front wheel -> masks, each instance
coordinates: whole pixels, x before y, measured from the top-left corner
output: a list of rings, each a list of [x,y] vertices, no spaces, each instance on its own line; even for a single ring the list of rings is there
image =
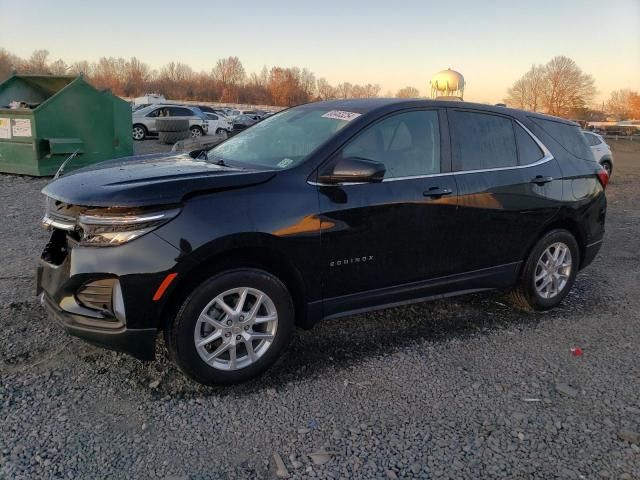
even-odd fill
[[[141,141],[145,139],[147,133],[145,128],[141,125],[134,125],[132,131],[132,136],[135,141]]]
[[[228,136],[228,131],[222,128],[218,128],[216,131],[216,134],[224,139],[226,139]]]
[[[195,138],[200,137],[202,136],[204,132],[203,131],[200,127],[196,126],[190,127],[191,137]]]
[[[612,175],[612,163],[606,160],[602,162],[601,165],[603,168],[607,173],[610,179]]]
[[[202,283],[185,301],[168,331],[169,349],[181,370],[198,382],[209,385],[239,383],[259,375],[272,365],[289,344],[294,331],[294,311],[291,297],[286,287],[279,279],[265,271],[254,269],[239,269],[223,272]]]
[[[535,246],[527,259],[518,284],[512,293],[512,297],[516,306],[529,310],[547,310],[558,306],[569,292],[573,285],[580,264],[579,249],[574,236],[568,230],[558,229],[546,234]]]

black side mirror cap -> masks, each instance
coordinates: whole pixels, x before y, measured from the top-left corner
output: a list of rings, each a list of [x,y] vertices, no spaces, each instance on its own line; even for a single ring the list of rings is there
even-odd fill
[[[348,157],[346,158],[340,158],[321,171],[318,177],[318,181],[323,184],[358,183],[373,183],[382,181],[386,170],[384,164],[372,160],[356,157]]]

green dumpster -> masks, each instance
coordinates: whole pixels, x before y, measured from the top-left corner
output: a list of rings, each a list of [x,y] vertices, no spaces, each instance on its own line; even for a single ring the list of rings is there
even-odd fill
[[[0,172],[40,176],[53,175],[64,161],[73,156],[65,167],[65,171],[109,159],[133,154],[131,107],[128,103],[106,91],[99,91],[84,80],[82,76],[24,75],[13,75],[0,85]]]

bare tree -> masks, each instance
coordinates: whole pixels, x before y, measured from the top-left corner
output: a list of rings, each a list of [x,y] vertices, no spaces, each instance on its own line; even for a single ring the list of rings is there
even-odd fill
[[[45,73],[47,70],[47,62],[49,54],[48,50],[43,49],[34,51],[24,67],[29,73]]]
[[[570,116],[571,112],[582,110],[591,102],[596,92],[593,76],[584,73],[572,59],[563,56],[559,56],[554,58],[545,65],[534,66],[508,90],[505,103],[521,108],[534,111],[543,111],[552,115],[565,116]]]
[[[632,98],[633,93],[628,89],[620,89],[612,92],[607,103],[607,108],[610,113],[621,119],[626,119],[631,116],[632,108]]]
[[[541,65],[537,66],[533,65],[529,71],[525,75],[515,82],[513,86],[508,91],[508,95],[504,103],[524,109],[532,111],[541,111],[547,83],[546,74],[546,68]]]
[[[245,71],[241,62],[238,57],[228,57],[217,61],[216,65],[213,69],[212,73],[215,79],[221,83],[223,87],[236,86],[244,82],[245,78]]]
[[[11,75],[14,69],[18,68],[18,67],[21,62],[19,58],[4,49],[0,48],[0,82],[3,81]]]
[[[582,108],[591,102],[596,92],[595,83],[592,76],[584,73],[572,59],[562,56],[558,56],[553,58],[546,66],[546,72],[547,84],[543,101],[547,113],[554,115],[563,116],[573,109]]]
[[[632,92],[629,99],[630,107],[630,113],[631,119],[640,120],[640,95],[636,92]]]
[[[329,84],[329,82],[325,78],[321,78],[317,80],[317,85],[318,95],[320,99],[325,101],[328,100],[335,99],[337,95],[336,88]]]
[[[398,98],[415,98],[419,97],[419,91],[417,88],[410,86],[406,86],[398,91],[395,96]]]
[[[336,87],[336,98],[352,98],[353,85],[349,82],[345,82],[340,84]]]

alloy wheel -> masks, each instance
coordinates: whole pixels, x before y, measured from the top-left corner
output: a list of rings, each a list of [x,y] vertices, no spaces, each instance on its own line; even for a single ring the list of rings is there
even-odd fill
[[[549,299],[556,297],[566,286],[572,273],[572,257],[571,252],[568,246],[561,242],[556,242],[545,249],[537,262],[534,275],[534,283],[536,291],[542,298]]]
[[[210,366],[217,369],[229,371],[244,368],[254,363],[265,354],[275,339],[278,322],[278,317],[274,302],[263,292],[257,289],[246,287],[241,287],[225,291],[208,303],[202,311],[195,325],[194,338],[195,347],[201,359]]]
[[[133,139],[136,140],[141,140],[144,138],[145,134],[144,129],[141,127],[136,126],[136,127],[133,128]]]

